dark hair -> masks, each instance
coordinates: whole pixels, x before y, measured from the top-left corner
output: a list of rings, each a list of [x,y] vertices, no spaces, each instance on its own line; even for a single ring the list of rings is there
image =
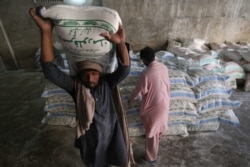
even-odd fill
[[[147,47],[143,48],[140,52],[140,58],[142,58],[149,62],[153,62],[151,61],[155,60],[155,54],[153,49],[149,47]]]

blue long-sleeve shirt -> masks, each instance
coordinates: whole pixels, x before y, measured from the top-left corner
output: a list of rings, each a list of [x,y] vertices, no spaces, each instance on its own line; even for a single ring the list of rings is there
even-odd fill
[[[111,163],[106,159],[110,159],[110,161],[116,160],[120,158],[126,160],[127,153],[123,135],[119,124],[117,118],[112,98],[111,90],[117,86],[129,73],[130,67],[124,65],[118,61],[118,66],[116,70],[112,73],[101,76],[98,86],[90,92],[95,100],[95,112],[93,122],[90,126],[90,129],[82,136],[76,140],[77,146],[80,150],[83,161],[87,164],[92,164],[97,167],[103,167]],[[46,78],[58,86],[64,89],[72,96],[75,102],[75,83],[76,77],[74,77],[67,75],[58,69],[56,65],[51,62],[41,63]],[[117,154],[118,158],[112,157],[108,157],[110,153],[114,152],[111,147],[116,147],[120,148]],[[113,141],[115,136],[116,140],[117,141]]]

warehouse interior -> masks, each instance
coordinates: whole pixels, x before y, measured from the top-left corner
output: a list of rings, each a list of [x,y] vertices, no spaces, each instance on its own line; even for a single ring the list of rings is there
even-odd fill
[[[138,77],[137,72],[144,69],[139,63],[138,51],[147,45],[155,49],[157,60],[169,66],[172,82],[172,98],[180,99],[174,93],[178,94],[180,89],[191,90],[196,93],[202,88],[198,82],[202,82],[212,88],[226,88],[228,94],[222,97],[218,103],[230,105],[223,114],[216,115],[202,114],[202,110],[195,118],[172,117],[170,129],[162,138],[160,145],[158,162],[156,166],[163,167],[194,167],[198,166],[211,167],[215,166],[222,167],[245,167],[250,166],[250,128],[249,124],[250,78],[248,74],[250,70],[250,14],[250,2],[246,0],[215,0],[211,1],[203,0],[172,0],[168,1],[162,0],[155,1],[139,0],[135,1],[129,0],[91,0],[85,2],[95,6],[102,6],[116,10],[119,14],[126,32],[126,40],[130,45],[130,54],[133,66],[130,75],[120,85],[121,94],[125,96],[131,91],[127,86],[132,86]],[[46,80],[39,64],[40,33],[37,27],[29,16],[28,11],[30,7],[41,5],[48,7],[63,3],[62,0],[31,0],[27,1],[1,0],[0,5],[0,37],[1,41],[0,48],[0,104],[0,120],[1,124],[0,133],[0,166],[13,167],[43,166],[77,167],[83,166],[78,150],[74,146],[75,132],[73,119],[63,118],[60,123],[48,118],[49,109],[46,104],[50,103],[48,94],[50,89],[62,90]],[[139,125],[137,113],[127,112],[130,140],[133,150],[134,164],[132,160],[127,166],[143,166],[137,163],[144,153],[144,133]],[[182,104],[187,104],[191,107],[201,105],[201,99],[191,99],[189,95]],[[222,79],[225,85],[219,86],[218,77],[218,73],[228,77]],[[185,84],[175,85],[175,79],[185,79]],[[206,73],[194,73],[197,68],[206,69]],[[65,51],[59,49],[59,56],[65,55]],[[203,125],[189,124],[198,120]],[[215,80],[205,83],[207,76]],[[124,102],[125,111],[135,111],[127,107]],[[55,31],[54,35],[55,43],[59,42]],[[67,60],[62,57],[65,66]],[[176,120],[183,123],[177,125]],[[197,59],[196,55],[203,55]],[[68,72],[70,68],[63,69]]]

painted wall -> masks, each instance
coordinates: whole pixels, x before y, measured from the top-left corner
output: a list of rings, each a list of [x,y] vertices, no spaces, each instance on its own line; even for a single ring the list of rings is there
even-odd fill
[[[164,45],[169,40],[174,39],[199,38],[204,39],[208,42],[222,42],[226,40],[234,42],[240,41],[250,41],[250,0],[153,0],[102,0],[103,6],[109,7],[118,11],[123,22],[127,36],[127,40],[131,45],[133,50],[137,50],[147,45],[154,47],[159,47]],[[1,29],[0,30],[0,55],[5,65],[7,70],[26,69],[35,69],[34,55],[40,44],[39,30],[33,22],[28,14],[29,7],[34,6],[33,0],[0,0],[0,18],[13,50],[12,54]]]

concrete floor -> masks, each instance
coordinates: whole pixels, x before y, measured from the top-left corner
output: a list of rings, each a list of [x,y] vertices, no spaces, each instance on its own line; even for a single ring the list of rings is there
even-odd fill
[[[39,72],[16,71],[10,72],[0,73],[0,123],[0,167],[78,167],[83,166],[79,156],[78,150],[73,147],[75,132],[72,128],[61,126],[42,126],[40,122],[44,115],[43,111],[44,101],[41,97],[42,92],[45,84],[43,74]],[[159,157],[157,166],[162,167],[250,167],[250,94],[237,89],[233,94],[231,98],[242,102],[241,108],[234,110],[239,119],[241,124],[237,127],[233,127],[226,124],[222,124],[217,131],[207,132],[199,132],[191,133],[188,137],[170,136],[164,136],[160,144]],[[144,137],[131,138],[135,143],[133,147],[134,151],[135,160],[138,160],[143,155],[144,145]],[[143,165],[136,164],[131,166],[138,167]]]

